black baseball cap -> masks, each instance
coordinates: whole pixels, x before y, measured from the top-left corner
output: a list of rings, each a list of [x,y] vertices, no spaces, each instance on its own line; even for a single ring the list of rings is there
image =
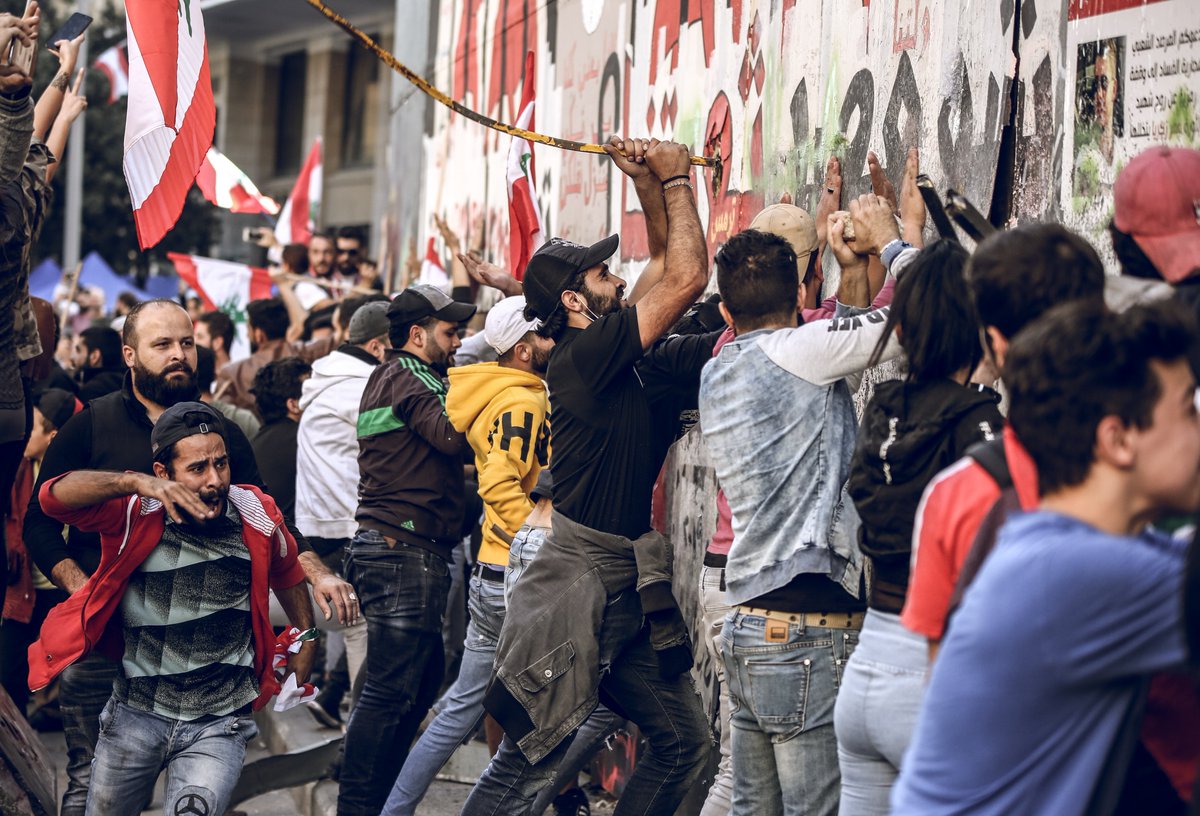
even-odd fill
[[[37,399],[36,406],[40,412],[56,430],[61,430],[66,423],[82,406],[73,394],[63,389],[51,388],[45,390]]]
[[[151,447],[152,457],[157,459],[161,452],[182,439],[193,435],[215,433],[227,441],[223,417],[214,410],[201,402],[181,402],[169,408],[162,414],[154,425],[151,435]]]
[[[526,303],[525,314],[527,318],[545,321],[559,307],[561,294],[578,273],[605,262],[617,251],[620,236],[611,235],[588,247],[560,238],[552,238],[541,246],[532,256],[526,267],[523,284]]]
[[[453,300],[442,290],[427,284],[417,284],[407,288],[397,295],[389,307],[386,315],[392,327],[415,323],[431,316],[443,321],[454,323],[461,323],[467,321],[475,314],[477,307],[473,304],[465,303]]]

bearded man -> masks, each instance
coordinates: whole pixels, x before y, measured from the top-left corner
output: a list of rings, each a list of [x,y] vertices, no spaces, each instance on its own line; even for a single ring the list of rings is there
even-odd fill
[[[128,371],[120,390],[99,398],[65,424],[47,450],[23,527],[24,542],[41,571],[68,594],[81,588],[100,563],[100,536],[72,526],[64,542],[61,523],[45,514],[37,498],[43,484],[72,470],[108,470],[152,474],[151,431],[163,412],[177,403],[199,399],[195,375],[197,361],[192,321],[185,310],[172,300],[160,299],[139,303],[128,315],[123,329],[122,352]],[[100,714],[111,694],[119,665],[98,652],[76,662],[61,672],[60,702],[68,751],[68,781],[61,808],[62,816],[81,816],[84,811]],[[326,620],[335,608],[341,621],[357,620],[358,604],[348,584],[332,574],[288,523],[301,548],[300,560]],[[235,483],[262,486],[250,443],[233,422],[224,422],[223,436],[227,443],[230,475]]]

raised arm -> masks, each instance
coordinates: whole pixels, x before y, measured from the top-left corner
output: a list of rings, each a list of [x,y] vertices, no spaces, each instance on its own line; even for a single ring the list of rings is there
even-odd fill
[[[44,90],[35,107],[34,122],[34,138],[45,140],[53,124],[58,116],[68,88],[75,71],[80,47],[86,35],[82,33],[72,40],[61,40],[54,44],[55,48],[52,52],[59,58],[60,67],[48,87]]]
[[[659,140],[625,139],[615,135],[603,146],[615,165],[633,182],[646,223],[650,259],[640,275],[627,299],[633,306],[656,284],[661,280],[664,270],[667,235],[667,216],[664,192],[660,181],[645,162],[645,154]]]
[[[56,161],[47,168],[47,184],[52,180],[64,156],[67,142],[73,122],[87,109],[87,99],[81,94],[84,69],[79,69],[74,85],[66,90],[65,95],[61,101],[61,108],[55,118],[45,145]]]
[[[707,284],[710,270],[707,247],[696,207],[693,186],[678,181],[691,176],[690,154],[686,145],[673,142],[660,142],[649,147],[644,158],[654,174],[664,185],[667,227],[666,249],[663,274],[638,301],[637,312],[640,338],[643,348],[648,348],[668,331],[703,292]]]

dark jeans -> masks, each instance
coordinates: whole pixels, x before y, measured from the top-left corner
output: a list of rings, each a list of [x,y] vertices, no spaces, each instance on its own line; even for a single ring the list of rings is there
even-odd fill
[[[648,751],[640,758],[614,812],[615,816],[673,814],[706,765],[713,737],[689,672],[667,681],[660,677],[657,658],[650,643],[648,627],[643,625],[640,601],[632,589],[611,599],[605,613],[600,645],[602,698],[611,699],[637,726],[648,742]],[[526,812],[542,789],[551,784],[557,768],[569,751],[573,740],[565,739],[536,765],[529,762],[507,735],[461,811],[464,816],[493,816]]]
[[[98,654],[92,654],[66,668],[60,676],[59,701],[67,752],[67,786],[63,796],[60,816],[84,816],[95,748],[99,733],[99,718],[111,695],[120,664]]]
[[[368,628],[368,648],[365,683],[348,725],[338,801],[338,816],[378,816],[410,750],[417,729],[436,697],[444,671],[442,624],[450,582],[449,565],[436,554],[400,543],[390,549],[379,533],[364,530],[355,535],[346,558],[347,578],[355,587]]]

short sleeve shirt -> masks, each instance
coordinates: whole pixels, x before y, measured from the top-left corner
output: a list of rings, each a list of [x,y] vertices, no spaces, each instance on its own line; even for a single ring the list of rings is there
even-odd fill
[[[596,530],[633,539],[649,531],[652,487],[667,451],[679,430],[681,413],[695,406],[701,368],[711,356],[717,334],[670,337],[655,344],[648,352],[642,349],[635,306],[601,317],[585,329],[568,328],[552,352],[547,377],[551,408],[551,466],[555,489],[555,509],[576,522]]]

